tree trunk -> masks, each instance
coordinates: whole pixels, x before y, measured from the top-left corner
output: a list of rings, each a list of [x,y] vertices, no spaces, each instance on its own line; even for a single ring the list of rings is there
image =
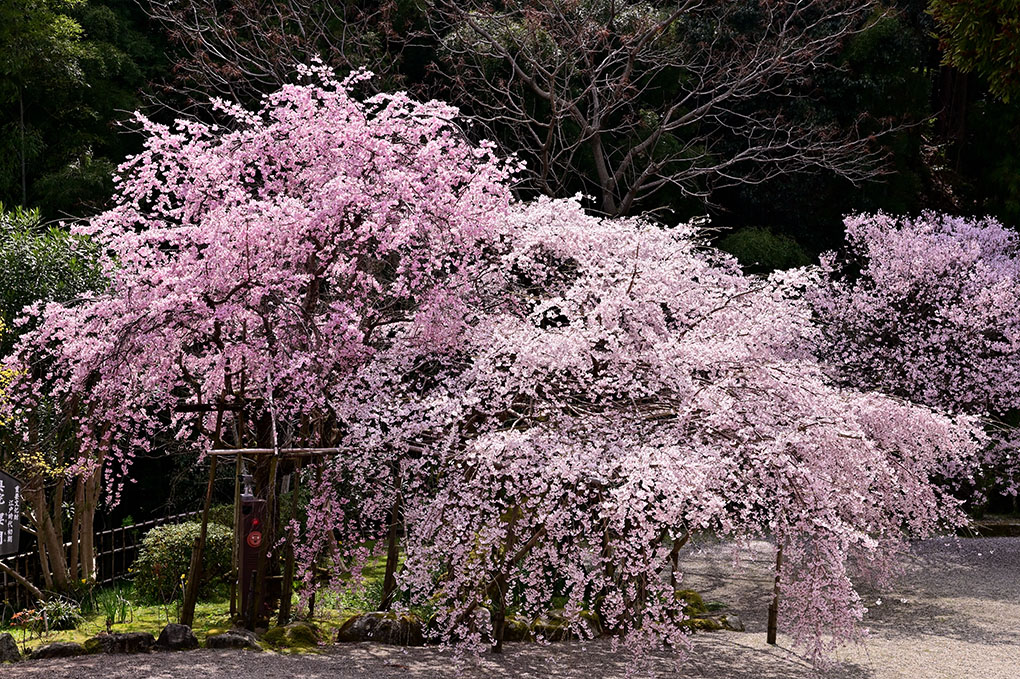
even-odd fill
[[[70,534],[69,578],[73,581],[80,577],[80,548],[82,532],[82,520],[85,510],[85,485],[82,479],[76,478],[74,482],[75,493],[74,512]],[[58,515],[59,500],[62,493],[58,493],[54,506],[54,515]]]
[[[37,541],[45,547],[48,570],[43,574],[47,589],[66,590],[70,584],[68,575],[67,560],[64,548],[62,531],[56,526],[48,510],[49,508],[41,477],[37,477],[37,487],[25,495],[32,510],[37,534]]]
[[[391,604],[396,591],[396,572],[399,559],[399,534],[398,529],[400,521],[401,502],[399,472],[394,464],[393,473],[396,491],[390,514],[387,541],[387,558],[382,597],[380,604],[380,610],[388,610]]]
[[[82,517],[81,528],[81,539],[80,556],[82,577],[88,580],[94,579],[96,574],[94,535],[94,520],[101,490],[102,477],[98,470],[83,481],[85,485],[85,511]],[[98,463],[102,465],[102,459]]]
[[[773,593],[773,597],[769,607],[768,617],[767,638],[767,644],[776,645],[777,641],[778,619],[778,612],[780,592],[780,581],[783,558],[783,550],[781,544],[777,550],[775,575]]]

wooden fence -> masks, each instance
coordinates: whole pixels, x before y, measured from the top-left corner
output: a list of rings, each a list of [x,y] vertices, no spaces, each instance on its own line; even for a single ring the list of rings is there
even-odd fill
[[[95,575],[96,583],[102,585],[112,583],[127,576],[146,532],[157,526],[182,522],[197,516],[200,512],[189,512],[103,531],[95,533],[96,568]],[[6,607],[16,609],[24,608],[32,604],[34,599],[15,579],[5,572],[0,572],[0,608]],[[41,588],[43,580],[38,554],[33,548],[2,559],[7,565]],[[23,539],[31,537],[22,533]],[[69,548],[71,543],[65,543],[65,548]]]

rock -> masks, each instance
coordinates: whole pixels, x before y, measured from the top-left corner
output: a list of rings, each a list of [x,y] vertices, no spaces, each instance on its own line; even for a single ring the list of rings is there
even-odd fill
[[[165,626],[155,644],[156,649],[169,651],[190,650],[198,648],[199,644],[197,639],[190,627],[186,625],[172,623]]]
[[[261,650],[254,633],[250,631],[242,629],[234,629],[220,634],[211,635],[206,638],[205,647],[212,649],[246,649],[258,651]]]
[[[506,616],[504,624],[504,641],[509,642],[518,642],[533,641],[534,637],[529,622],[521,618],[514,616]]]
[[[398,614],[390,612],[370,612],[350,618],[337,632],[337,642],[352,642],[369,641],[404,646],[424,646],[423,626],[420,619],[412,614]]]
[[[74,642],[57,642],[42,646],[32,651],[29,657],[33,659],[60,658],[80,656],[88,654],[85,648],[82,644]]]
[[[21,659],[21,655],[17,645],[12,635],[8,633],[5,633],[0,636],[0,663],[7,662],[16,662]]]
[[[702,631],[716,631],[724,629],[724,625],[719,619],[712,617],[705,616],[703,617],[693,617],[683,621],[681,625],[693,630]]]
[[[569,619],[564,609],[560,608],[551,610],[536,621],[532,627],[532,631],[535,637],[540,637],[547,641],[560,641],[572,639],[582,639],[595,638],[601,635],[602,628],[597,614],[587,611],[581,611],[578,618],[574,621]]]
[[[144,653],[151,651],[156,642],[152,634],[136,632],[137,633],[102,633],[85,641],[84,648],[89,653],[127,654]]]
[[[301,649],[307,649],[316,648],[323,639],[323,635],[315,625],[307,622],[297,621],[284,626],[269,629],[260,639],[276,648]]]
[[[721,617],[721,621],[723,628],[731,631],[744,632],[745,628],[739,616],[732,614],[728,614]]]
[[[691,589],[677,590],[674,595],[678,602],[682,601],[684,603],[683,610],[686,615],[691,616],[707,612],[708,610],[701,595],[696,591]]]

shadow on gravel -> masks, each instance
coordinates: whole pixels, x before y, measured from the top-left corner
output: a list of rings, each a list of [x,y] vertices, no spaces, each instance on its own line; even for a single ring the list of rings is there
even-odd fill
[[[1020,578],[1016,576],[1020,558],[1020,542],[1014,539],[990,538],[957,541],[953,538],[929,541],[916,547],[908,571],[902,579],[886,592],[866,590],[863,594],[869,607],[866,623],[875,633],[887,638],[900,640],[928,636],[944,637],[964,642],[994,646],[1020,646],[1020,626],[1016,623],[1020,610]]]
[[[763,648],[742,641],[740,635],[715,635],[705,640],[696,639],[691,657],[681,669],[679,677],[708,677],[714,679],[820,679],[867,679],[875,674],[871,669],[853,663],[843,662],[819,671],[806,660],[790,650],[782,647]]]

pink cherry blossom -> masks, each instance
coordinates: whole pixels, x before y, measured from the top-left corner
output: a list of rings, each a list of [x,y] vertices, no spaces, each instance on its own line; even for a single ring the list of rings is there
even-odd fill
[[[963,521],[958,505],[932,477],[970,474],[981,433],[972,420],[836,382],[814,353],[822,337],[803,292],[817,283],[818,274],[803,270],[763,279],[744,275],[734,260],[708,247],[696,227],[667,229],[640,219],[601,219],[586,214],[576,201],[519,202],[511,196],[512,166],[462,135],[455,108],[398,94],[357,101],[350,92],[355,83],[312,68],[309,84],[287,86],[252,112],[222,102],[229,126],[182,122],[170,128],[140,118],[148,136],[144,152],[123,166],[115,206],[84,229],[110,250],[109,290],[74,305],[48,305],[17,348],[13,415],[24,415],[45,391],[79,429],[82,472],[128,473],[131,456],[170,431],[186,446],[250,444],[261,436],[233,418],[183,409],[197,403],[243,403],[251,420],[271,414],[276,446],[330,446],[339,451],[307,474],[312,496],[296,554],[308,588],[316,564],[357,574],[399,503],[407,562],[398,582],[411,601],[436,610],[433,628],[441,639],[482,645],[493,633],[487,607],[511,600],[524,616],[543,616],[556,594],[567,597],[566,613],[582,636],[587,610],[634,645],[683,647],[682,560],[673,572],[674,549],[691,534],[710,533],[739,540],[764,537],[785,548],[783,627],[815,657],[857,634],[864,607],[855,589],[861,578],[888,578],[905,541]]]

